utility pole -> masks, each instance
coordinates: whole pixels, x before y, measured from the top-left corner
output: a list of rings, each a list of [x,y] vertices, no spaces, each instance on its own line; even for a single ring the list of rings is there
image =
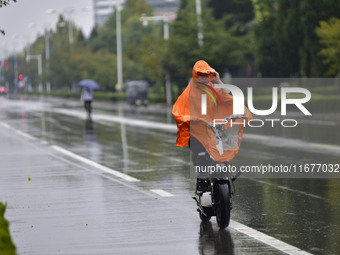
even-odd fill
[[[38,72],[39,80],[38,91],[41,92],[43,91],[43,87],[41,79],[42,79],[42,59],[41,55],[29,55],[25,58],[27,59],[25,60],[29,62],[31,59],[35,59],[38,60]]]
[[[48,77],[49,73],[50,50],[49,43],[49,34],[47,30],[45,30],[45,59],[46,57],[45,68],[47,77],[46,86],[46,91],[49,93],[51,90],[51,84]]]
[[[123,88],[123,80],[122,53],[122,45],[121,30],[121,26],[120,7],[121,9],[120,3],[121,2],[117,1],[116,8],[116,29],[117,33],[116,37],[117,43],[117,86],[119,93],[121,93]]]
[[[17,89],[18,85],[18,69],[17,54],[19,54],[15,52],[14,67],[14,86],[13,91],[15,91]]]
[[[69,11],[69,18],[68,25],[69,39],[69,43],[71,50],[73,46],[73,29],[72,14],[74,10],[72,9],[70,10]]]
[[[203,30],[202,13],[201,4],[201,0],[196,0],[196,13],[197,17],[198,31],[198,43],[199,47],[202,47],[203,45]]]
[[[163,21],[163,37],[165,41],[168,41],[170,36],[169,29],[169,20],[167,16],[153,16],[145,17],[147,16],[143,16],[139,19],[143,22],[143,25],[147,25],[149,21]],[[172,104],[172,97],[171,86],[170,77],[168,73],[166,73],[165,76],[166,97],[167,104],[170,105]]]

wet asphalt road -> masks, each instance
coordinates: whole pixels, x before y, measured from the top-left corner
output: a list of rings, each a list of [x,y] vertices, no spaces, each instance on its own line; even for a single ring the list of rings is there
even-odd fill
[[[85,120],[83,110],[79,101],[18,98],[14,100],[0,98],[0,123],[4,124],[1,128],[0,153],[7,161],[1,165],[0,200],[8,203],[7,217],[11,223],[11,232],[20,254],[154,254],[283,254],[277,248],[266,245],[241,231],[236,223],[240,223],[312,254],[340,254],[340,247],[337,241],[340,234],[340,179],[333,178],[323,179],[239,179],[236,183],[236,193],[232,215],[233,224],[226,231],[218,231],[215,220],[210,224],[201,225],[195,207],[195,203],[191,198],[195,184],[189,173],[190,157],[187,149],[174,147],[175,133],[171,130],[144,127],[111,120],[108,116],[117,116],[134,120],[146,120],[150,122],[174,123],[166,108],[129,109],[126,105],[114,105],[94,102],[93,123]],[[314,120],[303,121],[301,127],[287,131],[279,127],[247,130],[240,152],[233,163],[247,165],[262,163],[323,162],[340,163],[338,125],[337,120],[320,121]],[[55,145],[87,159],[138,179],[136,183],[128,183],[74,158],[70,158],[50,147]],[[305,148],[299,142],[323,144],[329,147]],[[174,196],[163,197],[150,190],[163,190]],[[28,134],[36,139],[18,134],[15,130]],[[266,141],[262,136],[271,136]],[[26,181],[30,175],[33,181]]]

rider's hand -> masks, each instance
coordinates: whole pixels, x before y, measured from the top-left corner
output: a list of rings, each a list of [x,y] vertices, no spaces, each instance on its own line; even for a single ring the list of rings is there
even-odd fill
[[[221,80],[218,72],[217,72],[212,75],[214,75],[213,80],[216,84],[223,84],[223,82]],[[225,93],[229,94],[230,92],[230,90],[226,88],[222,88],[222,91]]]
[[[213,75],[213,81],[218,84],[223,84],[221,80],[220,81],[220,76],[218,72],[215,72]]]

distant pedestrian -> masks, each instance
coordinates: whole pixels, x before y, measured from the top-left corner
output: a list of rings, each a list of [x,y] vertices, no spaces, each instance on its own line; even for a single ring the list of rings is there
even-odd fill
[[[84,107],[86,111],[88,120],[89,119],[91,119],[92,106],[91,105],[93,98],[93,90],[90,89],[86,87],[82,88],[81,99],[84,103]]]

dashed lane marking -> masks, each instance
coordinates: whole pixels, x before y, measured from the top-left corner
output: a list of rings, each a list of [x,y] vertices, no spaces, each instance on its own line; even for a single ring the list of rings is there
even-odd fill
[[[174,196],[174,195],[168,192],[161,189],[151,189],[150,191],[159,195],[159,196],[166,197],[170,197]]]
[[[125,180],[129,182],[136,182],[140,181],[140,180],[122,173],[118,171],[111,169],[105,166],[99,164],[86,158],[85,158],[74,153],[58,146],[54,145],[52,148],[68,156],[78,160],[94,167],[104,172],[108,173]]]

